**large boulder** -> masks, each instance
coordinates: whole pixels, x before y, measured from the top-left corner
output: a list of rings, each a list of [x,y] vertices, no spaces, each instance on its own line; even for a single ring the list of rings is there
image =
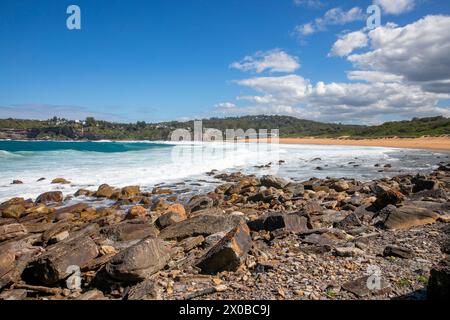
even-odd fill
[[[439,217],[439,215],[428,209],[414,206],[410,205],[408,205],[398,208],[391,208],[388,215],[383,224],[387,229],[399,230],[400,229],[407,229],[416,226],[434,223]]]
[[[99,255],[99,252],[96,244],[90,237],[86,236],[87,237],[79,237],[66,242],[61,242],[48,248],[47,252],[40,256],[29,264],[24,272],[24,278],[47,285],[51,285],[65,278],[71,274],[70,266],[75,266],[82,268]]]
[[[169,226],[161,231],[160,236],[161,238],[170,240],[175,239],[181,240],[188,237],[199,236],[201,235],[205,237],[222,231],[228,231],[240,224],[244,219],[240,216],[227,216],[205,215],[200,215]]]
[[[293,213],[289,214],[283,213],[269,213],[255,220],[248,222],[249,228],[253,231],[259,231],[263,230],[270,231],[274,231],[279,229],[283,229],[287,231],[298,232],[303,232],[309,229],[307,226],[308,221],[307,217],[299,213]]]
[[[431,270],[428,285],[427,295],[429,300],[435,300],[450,301],[450,259],[448,258],[443,260],[436,266]]]
[[[269,188],[272,187],[278,189],[284,189],[289,183],[289,181],[283,178],[272,175],[264,175],[260,180],[261,185]]]
[[[170,258],[170,248],[163,240],[156,238],[147,238],[132,246],[124,250],[112,258],[106,265],[106,271],[110,277],[119,281],[132,282],[142,281],[148,278],[155,273],[165,267]]]
[[[121,194],[121,198],[131,198],[140,194],[140,187],[138,186],[128,186],[123,188],[122,188],[120,192]]]
[[[197,265],[201,270],[202,273],[209,274],[214,274],[223,271],[236,271],[242,262],[252,245],[252,240],[250,235],[250,231],[244,222],[233,229],[215,245],[202,257],[200,259]]]
[[[26,214],[26,211],[29,206],[29,202],[28,204],[23,198],[13,198],[9,200],[0,204],[0,211],[1,217],[6,218],[11,218],[18,219]]]
[[[165,213],[158,218],[156,222],[157,224],[160,228],[164,228],[170,225],[186,220],[187,218],[186,212],[184,206],[180,204],[171,204],[167,209]]]
[[[52,203],[59,203],[63,201],[63,195],[61,191],[50,191],[52,192],[47,192],[42,194],[39,196],[38,197],[35,202],[39,204],[40,203],[45,203],[43,204]]]

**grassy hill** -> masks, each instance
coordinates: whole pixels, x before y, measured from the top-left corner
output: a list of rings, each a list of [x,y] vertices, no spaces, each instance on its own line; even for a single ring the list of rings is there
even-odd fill
[[[415,118],[409,121],[388,122],[377,126],[365,126],[324,123],[300,119],[287,116],[262,116],[252,116],[221,118],[212,118],[203,120],[203,128],[214,128],[224,131],[228,129],[279,129],[280,137],[338,137],[347,136],[355,138],[409,137],[450,135],[450,119],[445,117]],[[81,140],[85,139],[94,140],[104,139],[119,140],[166,140],[174,129],[184,129],[193,130],[193,121],[185,122],[175,121],[149,124],[144,122],[130,123],[115,123],[88,118],[82,122],[77,122],[63,119],[59,119],[55,118],[43,121],[33,120],[7,119],[0,120],[0,138],[25,139],[60,139],[65,140],[70,139]]]

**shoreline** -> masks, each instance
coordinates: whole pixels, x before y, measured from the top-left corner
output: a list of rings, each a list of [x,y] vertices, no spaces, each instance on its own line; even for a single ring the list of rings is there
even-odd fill
[[[379,147],[387,147],[407,149],[417,149],[438,151],[448,153],[450,153],[450,137],[432,137],[410,138],[390,138],[368,139],[362,139],[360,140],[348,138],[316,138],[313,137],[309,138],[279,138],[279,144],[289,144],[312,145],[335,145],[356,146]]]

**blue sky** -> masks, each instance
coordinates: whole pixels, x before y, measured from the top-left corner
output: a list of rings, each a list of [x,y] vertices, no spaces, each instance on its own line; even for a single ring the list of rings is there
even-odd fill
[[[369,123],[439,114],[449,115],[450,72],[445,76],[449,63],[445,55],[450,56],[449,20],[450,4],[447,0],[389,0],[359,1],[273,0],[190,0],[179,1],[71,0],[1,0],[0,8],[0,117],[36,118],[45,119],[54,115],[76,119],[92,116],[108,120],[129,122],[139,120],[151,122],[202,117],[254,114],[285,114],[308,119],[354,123]],[[403,44],[406,51],[417,52],[417,57],[407,57],[413,62],[418,60],[422,67],[412,72],[406,60],[391,66],[386,58]],[[375,1],[381,9],[382,25],[377,32],[366,29],[366,8]],[[67,7],[76,3],[81,9],[81,30],[66,29]],[[390,43],[379,43],[378,38],[396,36]],[[349,78],[348,72],[366,72]],[[423,45],[423,37],[436,42]],[[435,18],[420,22],[427,15]],[[418,48],[411,48],[411,37]],[[438,49],[421,52],[430,46]],[[378,80],[367,80],[376,75]],[[424,56],[429,62],[420,62]]]

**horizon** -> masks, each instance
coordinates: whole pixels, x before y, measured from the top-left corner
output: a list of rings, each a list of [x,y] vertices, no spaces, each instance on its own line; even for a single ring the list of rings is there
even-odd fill
[[[268,115],[288,116],[317,122],[368,125],[438,116],[450,117],[450,35],[445,32],[450,26],[450,2],[435,0],[407,0],[394,2],[385,0],[341,1],[268,0],[263,3],[254,0],[217,2],[199,1],[152,2],[132,1],[57,1],[5,0],[0,3],[0,40],[7,45],[0,52],[0,118],[47,120],[55,116],[79,121],[88,117],[117,123],[187,121],[198,119]],[[81,30],[69,30],[66,24],[68,17],[67,8],[73,4],[80,7]],[[381,9],[381,25],[369,30],[367,8],[374,3]]]

